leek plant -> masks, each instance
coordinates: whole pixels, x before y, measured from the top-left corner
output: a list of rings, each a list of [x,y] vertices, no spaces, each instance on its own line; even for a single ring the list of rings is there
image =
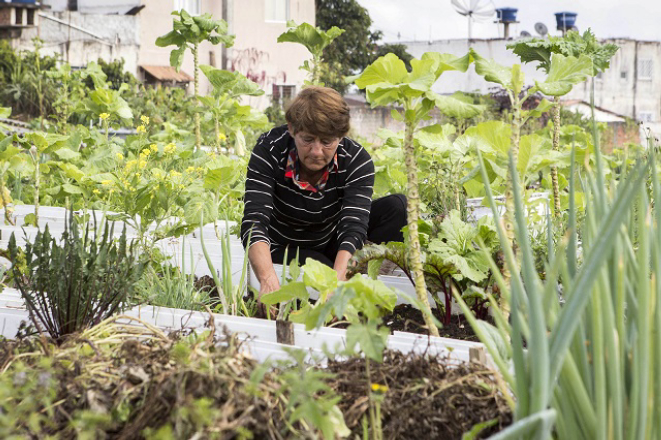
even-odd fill
[[[511,247],[504,245],[503,250],[512,275],[510,284],[505,283],[492,259],[491,266],[505,298],[510,299],[511,321],[507,321],[497,307],[493,307],[496,328],[476,319],[457,293],[455,297],[480,338],[485,344],[515,396],[515,422],[492,439],[546,439],[552,436],[562,439],[656,439],[661,437],[661,310],[659,279],[661,275],[661,212],[652,201],[661,198],[661,190],[653,151],[618,178],[605,183],[603,162],[595,133],[596,169],[580,182],[588,200],[587,214],[581,230],[582,261],[579,265],[575,194],[577,187],[574,154],[570,178],[570,202],[568,232],[557,250],[553,249],[552,234],[549,234],[549,253],[545,280],[541,280],[536,271],[527,231],[524,202],[520,195],[520,185],[511,161],[515,202],[515,228],[521,252],[521,268],[519,272]],[[504,238],[505,232],[497,220],[499,235]],[[493,208],[493,197],[487,184],[487,194]],[[499,212],[494,207],[493,214],[498,219]],[[553,225],[549,215],[549,229]]]
[[[202,251],[215,284],[219,295],[220,303],[215,308],[215,312],[233,315],[243,314],[245,316],[252,316],[251,309],[246,303],[244,299],[244,295],[247,291],[248,285],[247,277],[248,269],[248,259],[247,252],[244,256],[241,275],[238,285],[234,285],[232,279],[232,272],[229,225],[226,223],[226,229],[222,235],[217,234],[221,242],[222,263],[220,277],[216,270],[212,260],[206,248],[203,232],[204,226],[204,221],[202,216],[200,224],[200,238]]]

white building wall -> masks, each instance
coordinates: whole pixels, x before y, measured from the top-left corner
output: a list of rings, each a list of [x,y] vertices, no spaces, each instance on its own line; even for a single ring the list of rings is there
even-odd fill
[[[43,14],[59,19],[62,24],[41,16],[39,28],[27,28],[22,31],[20,39],[14,41],[15,48],[21,50],[32,50],[34,47],[32,39],[37,36],[45,42],[40,53],[49,55],[58,54],[73,66],[83,67],[92,61],[96,61],[100,58],[111,61],[124,58],[126,70],[133,73],[137,70],[138,61],[140,21],[137,16],[85,14],[69,11],[55,12],[46,10]]]

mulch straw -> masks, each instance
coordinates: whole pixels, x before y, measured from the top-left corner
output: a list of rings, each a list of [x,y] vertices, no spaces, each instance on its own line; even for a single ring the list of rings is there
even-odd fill
[[[121,316],[112,318],[55,346],[33,337],[0,342],[0,375],[11,378],[26,367],[38,374],[41,369],[53,378],[56,395],[49,409],[54,416],[35,433],[33,426],[19,424],[18,434],[40,437],[52,435],[62,438],[76,438],[80,433],[74,421],[84,410],[99,415],[95,438],[118,439],[138,439],[149,433],[158,437],[158,430],[167,425],[174,438],[241,438],[270,439],[315,438],[310,427],[300,423],[289,425],[286,412],[287,397],[282,393],[276,370],[269,370],[258,383],[250,378],[260,365],[247,354],[236,337],[211,330],[201,335],[169,334],[136,319]],[[487,432],[496,432],[511,422],[511,414],[492,371],[476,365],[448,366],[444,359],[433,359],[387,351],[383,364],[372,364],[372,381],[387,386],[382,407],[384,439],[458,439],[476,423],[496,419],[495,425]],[[342,397],[339,405],[349,428],[362,439],[362,420],[368,409],[368,389],[364,359],[351,359],[343,362],[329,361],[327,370],[335,374],[329,385]],[[52,361],[45,367],[44,358]],[[47,392],[38,388],[34,393]]]

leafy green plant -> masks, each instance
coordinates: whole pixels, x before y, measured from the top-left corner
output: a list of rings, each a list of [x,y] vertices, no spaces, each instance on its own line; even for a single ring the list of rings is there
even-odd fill
[[[179,71],[186,49],[190,50],[193,56],[194,68],[194,95],[199,97],[198,49],[200,43],[207,41],[214,45],[222,43],[229,48],[234,44],[234,36],[228,34],[228,24],[223,20],[214,20],[210,13],[197,16],[192,16],[183,9],[179,11],[173,11],[172,15],[179,18],[173,18],[173,30],[157,39],[155,44],[160,47],[177,46],[177,48],[172,50],[169,63]],[[200,115],[196,112],[195,122],[196,148],[200,149],[201,145]]]
[[[287,22],[288,30],[277,38],[278,43],[286,42],[297,43],[305,46],[312,56],[312,66],[307,59],[300,68],[310,74],[310,80],[305,82],[308,85],[323,85],[321,82],[322,67],[323,63],[322,59],[324,49],[331,44],[334,39],[341,35],[345,31],[335,26],[325,31],[306,23],[298,25],[292,20]]]
[[[194,274],[186,274],[182,268],[165,266],[159,271],[150,266],[146,270],[140,280],[136,285],[136,300],[142,303],[147,303],[155,306],[180,309],[198,310],[210,302],[209,294],[196,287]]]
[[[471,302],[473,311],[484,318],[486,301],[482,292],[490,282],[490,269],[483,253],[485,251],[490,254],[494,253],[499,244],[492,221],[487,217],[482,218],[476,226],[463,222],[458,211],[454,210],[441,222],[438,232],[434,233],[429,223],[421,222],[422,228],[420,233],[422,246],[423,271],[427,288],[435,301],[437,306],[443,311],[441,321],[443,325],[450,324],[452,315],[452,292],[454,288],[460,289],[466,300]],[[397,265],[412,282],[412,273],[407,257],[407,243],[392,243],[366,246],[354,255],[355,268],[367,266],[370,274],[376,276],[383,262],[387,260]]]
[[[416,162],[414,137],[420,122],[429,118],[429,114],[434,107],[438,107],[441,112],[450,116],[467,118],[479,114],[483,108],[452,97],[442,96],[432,91],[432,86],[444,72],[453,70],[463,72],[467,70],[471,62],[471,56],[457,57],[451,54],[424,53],[421,59],[411,60],[412,71],[408,73],[403,61],[393,54],[385,55],[369,66],[354,82],[361,89],[366,89],[367,100],[373,106],[401,105],[404,110],[393,109],[392,114],[394,118],[405,123],[405,132],[403,144],[407,176],[408,225],[410,250],[410,264],[415,283],[417,297],[422,306],[426,324],[431,334],[437,336],[439,331],[434,326],[428,301],[423,270],[418,232],[419,204],[418,167]]]
[[[222,141],[229,133],[234,139],[234,152],[242,157],[246,151],[245,129],[249,127],[256,129],[264,129],[269,126],[269,122],[265,114],[247,105],[241,105],[241,96],[260,96],[264,94],[257,84],[247,78],[239,72],[231,72],[203,65],[201,69],[215,90],[211,96],[198,97],[206,113],[206,117],[213,121],[216,134],[216,140],[219,153]]]
[[[331,440],[348,437],[351,432],[346,426],[342,413],[337,405],[341,399],[327,383],[330,374],[319,370],[307,364],[305,360],[306,354],[304,350],[290,349],[285,349],[292,360],[287,361],[279,376],[282,386],[279,391],[283,396],[287,396],[287,405],[286,410],[288,414],[290,427],[297,422],[305,422],[314,427],[320,432],[323,439]]]
[[[26,274],[22,274],[16,263],[12,267],[15,284],[20,291],[32,320],[40,331],[48,333],[54,340],[61,342],[63,337],[98,323],[120,310],[126,299],[132,292],[144,266],[137,258],[134,244],[128,243],[125,228],[117,242],[114,237],[114,226],[104,222],[102,233],[98,237],[88,221],[82,230],[73,215],[69,213],[61,244],[50,233],[48,227],[43,232],[39,231],[33,242],[26,242],[25,249]],[[13,262],[18,260],[19,252],[13,232],[8,247]]]
[[[550,75],[554,57],[560,56],[560,60],[556,60],[553,75],[561,76],[560,72],[566,69],[576,59],[580,60],[581,55],[587,56],[592,62],[590,67],[583,65],[583,70],[592,68],[590,75],[594,76],[606,70],[610,64],[610,60],[619,48],[613,44],[600,44],[589,28],[582,36],[577,32],[571,31],[564,37],[549,36],[548,39],[529,39],[510,44],[507,47],[520,57],[523,63],[538,62],[537,68]],[[560,97],[570,92],[573,85],[573,81],[567,83],[561,88],[545,85],[537,85],[543,93],[554,97],[554,102],[552,110],[553,118],[553,150],[558,152],[560,140]],[[558,172],[556,165],[551,165],[551,175],[554,203],[554,213],[557,218],[561,212],[561,206],[559,193]],[[559,66],[565,57],[571,57],[571,61],[563,66]]]

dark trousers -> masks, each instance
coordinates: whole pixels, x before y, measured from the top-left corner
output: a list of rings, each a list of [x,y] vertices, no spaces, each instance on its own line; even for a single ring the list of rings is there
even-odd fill
[[[403,242],[404,238],[401,230],[407,223],[407,214],[406,210],[407,204],[406,197],[401,194],[394,194],[372,201],[369,219],[367,240],[378,244],[393,241]],[[288,263],[295,258],[298,250],[299,258],[299,264],[305,264],[306,259],[311,258],[333,267],[339,246],[337,240],[333,239],[323,251],[303,248],[288,247],[287,258]],[[271,253],[273,264],[283,264],[285,252],[285,247],[276,247]]]

